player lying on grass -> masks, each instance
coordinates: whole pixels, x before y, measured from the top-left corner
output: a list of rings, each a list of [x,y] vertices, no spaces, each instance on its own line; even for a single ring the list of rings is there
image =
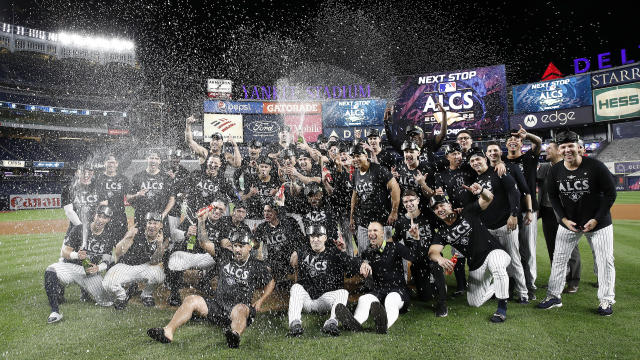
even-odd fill
[[[236,231],[231,234],[229,239],[233,247],[233,251],[223,248],[218,249],[214,265],[218,274],[218,284],[214,296],[205,298],[197,295],[191,295],[185,298],[182,304],[175,313],[170,322],[163,328],[152,328],[147,331],[148,335],[155,340],[164,343],[172,342],[177,329],[191,319],[193,315],[199,316],[219,325],[223,326],[227,344],[231,348],[239,348],[240,336],[251,323],[264,302],[274,290],[275,283],[268,269],[264,263],[250,256],[253,243],[250,232]],[[252,304],[251,299],[256,288],[265,288],[262,296]],[[204,231],[204,221],[199,217],[198,226],[200,232]]]
[[[506,317],[509,282],[507,271],[511,259],[498,242],[489,232],[481,220],[479,214],[488,207],[493,199],[493,193],[474,182],[470,187],[462,185],[474,195],[478,196],[478,200],[467,205],[460,214],[454,211],[447,198],[441,194],[432,197],[431,206],[437,217],[442,221],[429,250],[429,257],[447,271],[453,271],[454,265],[452,261],[443,257],[441,253],[445,245],[450,245],[460,252],[468,259],[469,273],[469,286],[467,294],[467,299],[470,306],[479,307],[495,295],[498,300],[498,308],[490,320],[494,322],[504,322]]]
[[[47,322],[52,323],[60,321],[63,317],[59,310],[59,305],[64,301],[61,295],[64,287],[72,283],[77,283],[80,287],[88,292],[98,305],[105,306],[111,306],[112,304],[107,293],[103,289],[100,271],[104,271],[112,260],[110,255],[117,240],[112,233],[104,230],[109,222],[113,213],[107,205],[102,205],[97,208],[92,221],[84,233],[82,225],[74,226],[65,238],[62,252],[63,262],[57,262],[47,267],[44,277],[44,285],[52,312],[49,316]]]

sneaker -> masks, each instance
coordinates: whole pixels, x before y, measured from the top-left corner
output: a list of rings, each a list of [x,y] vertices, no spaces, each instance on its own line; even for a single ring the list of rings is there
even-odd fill
[[[531,301],[536,301],[537,299],[537,297],[534,291],[530,291],[528,294],[528,300]]]
[[[47,320],[47,323],[51,324],[52,323],[58,322],[63,319],[63,315],[57,312],[52,312],[49,316]]]
[[[155,302],[153,298],[154,297],[141,297],[141,301],[143,305],[149,307],[153,307],[155,306]]]
[[[168,296],[167,302],[169,306],[180,306],[182,301],[179,293],[177,292],[171,292],[169,298]]]
[[[148,336],[157,341],[163,343],[169,343],[172,341],[166,337],[164,333],[164,329],[162,328],[150,328],[152,329],[148,329],[147,334]]]
[[[115,304],[111,301],[99,301],[101,302],[96,302],[96,305],[104,307],[110,307],[114,305]]]
[[[455,297],[461,296],[465,294],[465,290],[463,289],[459,289],[457,290],[453,293],[454,298]]]
[[[597,310],[598,313],[603,316],[608,316],[612,315],[613,311],[612,308],[612,304],[610,301],[606,300],[602,300]]]
[[[386,311],[384,307],[381,303],[376,301],[372,303],[370,311],[375,323],[376,332],[379,334],[387,334],[387,316]]]
[[[81,296],[80,301],[83,302],[92,302],[92,299],[89,293],[83,289],[81,289]]]
[[[121,310],[125,309],[127,304],[127,300],[116,300],[113,305],[116,310]]]
[[[502,323],[502,322],[506,321],[506,314],[501,313],[499,312],[495,312],[490,319],[491,322],[496,323]]]
[[[570,285],[562,292],[566,293],[571,294],[577,293],[578,289],[578,286],[574,286]]]
[[[340,331],[338,327],[338,323],[336,319],[331,319],[327,321],[326,321],[321,331],[326,334],[333,336],[338,336],[340,335]]]
[[[335,313],[338,320],[347,330],[356,331],[363,331],[362,325],[356,320],[351,312],[347,309],[345,305],[341,304],[337,304],[335,309]]]
[[[550,309],[556,307],[562,307],[562,302],[559,298],[551,296],[547,296],[544,300],[537,305],[537,308],[542,309]]]
[[[236,332],[230,329],[230,328],[226,328],[228,329],[225,329],[225,335],[228,347],[231,348],[237,348],[239,347],[240,339],[240,335]]]
[[[436,317],[447,317],[448,315],[448,309],[446,303],[439,303],[436,307],[436,314],[435,312]]]
[[[289,334],[287,334],[291,337],[297,337],[301,336],[304,332],[303,328],[300,322],[298,321],[296,321],[292,323],[290,327]]]
[[[530,303],[528,299],[529,298],[524,297],[520,297],[517,301],[518,305],[519,304],[525,305]]]

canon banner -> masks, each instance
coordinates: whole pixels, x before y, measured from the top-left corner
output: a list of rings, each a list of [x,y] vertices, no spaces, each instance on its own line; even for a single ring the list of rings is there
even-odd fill
[[[449,128],[448,133],[454,134],[463,129],[472,129],[487,133],[503,132],[508,126],[506,80],[504,65],[493,66],[465,70],[424,75],[416,75],[396,77],[394,80],[399,88],[394,106],[392,134],[388,134],[397,144],[405,139],[405,130],[408,125],[420,125],[427,133],[438,134],[440,127],[441,115],[436,109],[436,104],[441,103],[446,111]]]
[[[386,100],[347,100],[343,101],[331,101],[323,104],[323,125],[327,127],[344,127],[357,126],[361,127],[370,126],[379,126],[383,125],[383,118],[386,105]]]
[[[524,129],[537,129],[563,127],[568,127],[578,125],[593,123],[593,111],[591,106],[584,107],[573,109],[564,109],[528,114],[516,114],[510,116],[511,129],[517,129],[518,125],[522,125]]]
[[[33,209],[38,209],[61,208],[61,194],[20,194],[18,195],[10,195],[10,210]]]
[[[585,106],[592,105],[590,77],[585,75],[571,77],[529,84],[513,86],[513,94],[514,114],[532,113],[550,110],[581,107]]]

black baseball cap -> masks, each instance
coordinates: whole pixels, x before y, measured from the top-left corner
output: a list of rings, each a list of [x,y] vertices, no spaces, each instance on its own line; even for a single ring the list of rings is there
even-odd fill
[[[360,142],[351,148],[350,151],[352,155],[367,154],[367,152]]]
[[[212,140],[215,139],[221,140],[223,139],[223,135],[222,134],[218,132],[219,133],[216,133],[212,134],[211,138]]]
[[[145,217],[145,220],[148,221],[152,220],[155,221],[161,222],[163,221],[162,216],[160,213],[156,212],[148,212]]]
[[[421,149],[415,142],[408,140],[406,140],[402,145],[401,150],[404,151],[411,150],[415,150],[420,151]]]
[[[239,243],[245,245],[251,245],[252,243],[251,239],[251,235],[249,232],[240,230],[233,230],[229,235],[229,239],[230,243],[234,244],[235,243]]]
[[[338,142],[338,148],[340,153],[347,152],[347,153],[350,152],[350,147],[348,143],[344,142]]]
[[[317,138],[317,142],[321,143],[325,143],[328,142],[328,138],[322,134],[319,134]]]
[[[420,126],[416,125],[410,125],[406,127],[406,133],[407,135],[415,133],[423,134],[424,132],[422,128]]]
[[[322,192],[322,187],[316,182],[311,182],[305,186],[304,191],[305,196],[307,196],[315,194],[318,192]]]
[[[271,159],[267,156],[261,156],[257,159],[256,163],[259,165],[261,164],[265,164],[267,165],[272,166],[273,163]]]
[[[462,152],[462,150],[459,144],[457,143],[452,143],[448,145],[448,146],[445,150],[445,154],[447,154],[458,151],[458,152]]]
[[[574,132],[570,131],[563,131],[565,132],[558,133],[555,138],[555,142],[559,145],[567,143],[577,143],[580,139],[578,134]]]
[[[108,217],[112,217],[113,215],[113,210],[107,205],[100,205],[96,210],[96,214],[100,214],[104,215]]]
[[[322,235],[326,235],[327,233],[326,229],[324,226],[320,225],[312,225],[306,228],[306,232],[307,236]]]
[[[486,156],[483,151],[483,150],[477,147],[474,147],[470,148],[467,154],[467,159],[471,159],[471,157],[475,156],[486,157]]]
[[[366,136],[367,138],[374,137],[380,137],[380,134],[378,130],[378,129],[373,128],[375,129],[371,129],[367,135]]]
[[[256,139],[254,139],[249,143],[249,147],[252,148],[262,148],[263,145],[261,141]]]
[[[287,148],[281,150],[278,156],[279,158],[284,159],[288,158],[293,157],[297,158],[295,150],[291,148]]]
[[[237,200],[233,202],[234,206],[234,212],[235,210],[236,209],[247,209],[247,205],[245,201],[241,200]]]
[[[448,197],[445,193],[445,195],[433,195],[430,200],[430,206],[432,210],[436,205],[443,203],[448,203],[450,202]]]
[[[472,137],[471,131],[466,129],[464,129],[460,131],[456,134],[456,139],[457,137],[457,136],[464,133],[465,134],[469,135],[469,137]]]

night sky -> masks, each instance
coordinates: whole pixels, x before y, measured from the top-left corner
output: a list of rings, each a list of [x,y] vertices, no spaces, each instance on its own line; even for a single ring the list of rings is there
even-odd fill
[[[272,84],[280,78],[316,70],[315,79],[337,73],[375,85],[373,95],[384,97],[392,76],[468,68],[496,64],[506,64],[509,85],[538,81],[551,60],[565,75],[573,73],[573,58],[588,57],[594,64],[598,53],[611,52],[611,65],[620,65],[620,48],[626,48],[628,58],[640,61],[640,41],[636,36],[637,17],[624,2],[599,3],[596,8],[592,2],[450,1],[418,1],[362,2],[348,1],[298,2],[252,1],[213,2],[178,0],[154,1],[124,0],[102,1],[48,0],[0,0],[0,21],[48,31],[64,30],[99,35],[111,35],[133,39],[137,47],[137,55],[150,87],[156,89],[161,81],[176,107],[194,107],[203,98],[205,78],[228,78],[239,84]],[[330,77],[325,80],[330,83],[336,80]]]

